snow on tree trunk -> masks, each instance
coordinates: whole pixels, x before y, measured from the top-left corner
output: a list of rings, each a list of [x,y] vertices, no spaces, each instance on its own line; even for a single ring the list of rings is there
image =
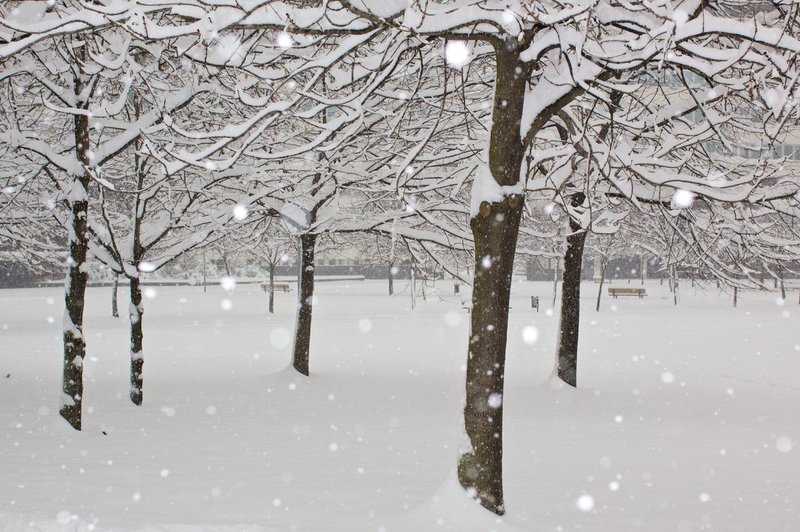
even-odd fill
[[[114,276],[112,287],[112,299],[111,303],[112,309],[112,317],[119,317],[118,306],[118,295],[119,273]]]
[[[86,286],[88,277],[85,266],[88,248],[88,189],[90,181],[86,168],[90,166],[89,121],[87,114],[75,114],[73,119],[75,147],[76,153],[83,167],[80,172],[73,176],[72,188],[67,198],[70,214],[68,271],[65,289],[65,308],[63,336],[64,348],[62,382],[62,405],[59,412],[75,430],[81,430],[82,420],[83,372],[83,363],[86,353],[86,347],[83,333],[83,318]],[[83,96],[85,85],[80,74],[75,79],[75,96]]]
[[[274,293],[275,289],[274,285],[275,269],[275,264],[271,263],[269,267],[269,313],[274,313]]]
[[[73,188],[69,200],[71,216],[68,269],[65,291],[65,308],[63,338],[64,346],[62,388],[62,406],[59,412],[69,424],[77,430],[81,430],[81,410],[83,390],[83,362],[87,353],[82,329],[86,286],[88,276],[84,269],[88,247],[87,223],[88,199],[85,188],[89,185],[88,175],[74,177]]]
[[[484,203],[481,214],[471,222],[475,243],[476,259],[471,319],[471,332],[466,380],[465,428],[471,444],[471,451],[462,456],[459,466],[459,478],[462,485],[476,497],[484,507],[497,513],[503,513],[502,457],[502,404],[510,292],[513,266],[522,202],[518,196],[510,196],[507,202]]]
[[[503,395],[509,304],[514,259],[523,204],[519,177],[525,151],[519,132],[527,78],[530,66],[519,61],[518,50],[515,40],[496,45],[497,68],[492,127],[488,152],[488,165],[473,183],[471,225],[475,248],[475,262],[470,333],[466,376],[465,427],[470,447],[463,450],[458,467],[459,482],[483,507],[497,514],[505,513],[503,491]]]
[[[144,358],[143,357],[143,316],[142,293],[140,285],[140,279],[136,277],[129,278],[130,286],[130,303],[129,308],[130,330],[130,400],[137,405],[141,405],[143,400],[143,374],[142,376]]]
[[[300,274],[298,312],[295,333],[295,338],[293,350],[293,367],[303,375],[309,376],[309,357],[311,334],[312,314],[315,272],[315,262],[314,258],[316,235],[310,234],[305,234],[300,237],[301,245],[301,270]]]
[[[560,379],[573,387],[577,387],[577,369],[580,305],[580,287],[582,263],[586,233],[578,222],[570,218],[570,227],[571,233],[567,238],[567,248],[564,258],[564,267],[562,289],[559,335],[557,346],[557,374]],[[582,205],[585,198],[584,193],[576,193],[571,198],[571,202],[574,207]]]

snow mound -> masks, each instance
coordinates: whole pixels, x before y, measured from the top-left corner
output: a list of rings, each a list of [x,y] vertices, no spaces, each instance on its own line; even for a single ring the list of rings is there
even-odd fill
[[[465,491],[458,482],[456,470],[452,469],[443,485],[427,500],[401,517],[390,521],[385,528],[386,532],[396,532],[412,530],[426,530],[464,532],[517,532],[526,530],[507,521],[505,516],[496,516],[482,507],[471,497]]]

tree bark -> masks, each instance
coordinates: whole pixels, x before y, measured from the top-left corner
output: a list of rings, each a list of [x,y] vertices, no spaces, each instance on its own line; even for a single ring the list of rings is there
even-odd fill
[[[136,277],[129,278],[130,288],[130,301],[129,308],[130,330],[130,400],[137,405],[141,405],[143,400],[143,364],[144,360],[143,355],[143,316],[142,293],[140,283],[140,279]]]
[[[411,306],[412,310],[416,308],[416,264],[412,260],[411,269],[411,279],[410,283],[411,291]]]
[[[207,291],[207,267],[206,254],[206,250],[207,249],[203,248],[203,266],[202,270],[203,278],[203,290],[205,294]]]
[[[641,284],[644,285],[648,274],[647,270],[648,268],[647,264],[647,260],[644,256],[641,259]]]
[[[466,388],[465,425],[472,447],[471,451],[462,456],[459,466],[459,478],[461,483],[484,507],[498,514],[503,514],[502,453],[502,437],[504,374],[511,282],[522,200],[511,195],[508,202],[485,204],[486,216],[473,217],[471,224],[475,242],[476,256]]]
[[[72,190],[67,199],[71,215],[69,233],[69,249],[68,270],[65,291],[65,309],[63,334],[62,403],[60,414],[75,430],[82,430],[83,365],[86,353],[86,347],[83,332],[83,318],[86,286],[88,277],[84,267],[88,249],[88,207],[90,178],[86,169],[92,164],[89,157],[90,149],[89,126],[88,114],[75,114],[73,119],[75,150],[82,167],[78,174],[73,176]],[[86,84],[80,75],[76,75],[74,90],[76,97],[82,98]]]
[[[389,265],[388,287],[388,293],[389,295],[393,295],[393,289],[394,275],[393,271],[394,265],[395,264],[391,263]]]
[[[305,234],[300,237],[301,245],[301,265],[298,309],[293,352],[293,367],[303,375],[309,376],[309,356],[311,335],[312,313],[315,272],[315,258],[314,260],[316,235],[310,234]]]
[[[470,335],[466,377],[465,428],[471,447],[460,457],[458,469],[459,482],[483,507],[497,514],[504,514],[502,466],[503,450],[503,391],[509,306],[514,257],[524,199],[517,194],[507,194],[503,200],[482,201],[470,222],[475,248],[475,262]],[[519,133],[527,79],[532,65],[520,61],[517,39],[510,39],[496,46],[496,77],[492,125],[488,153],[488,174],[480,179],[493,179],[500,186],[518,186],[525,148]]]
[[[583,256],[586,233],[578,222],[570,217],[570,227],[571,233],[567,238],[567,248],[564,258],[564,269],[563,276],[559,336],[557,350],[557,374],[560,379],[571,386],[576,387],[579,328],[580,322],[580,287]],[[570,200],[573,207],[578,207],[582,205],[585,198],[584,194],[580,192],[572,195]]]
[[[275,289],[274,285],[275,269],[275,264],[270,262],[269,269],[269,313],[274,313],[274,295]]]
[[[112,307],[112,317],[119,317],[118,306],[118,292],[119,274],[115,274],[112,287],[112,299],[111,303]]]
[[[83,367],[86,351],[83,329],[83,318],[86,287],[88,276],[83,267],[85,263],[88,249],[87,221],[88,209],[88,200],[86,193],[89,182],[88,176],[75,176],[73,187],[80,188],[83,192],[73,193],[74,197],[70,200],[71,222],[70,230],[68,271],[65,290],[65,313],[63,337],[64,349],[62,383],[62,405],[59,413],[75,430],[81,430],[82,425]]]
[[[672,274],[673,278],[673,295],[674,305],[677,306],[678,300],[679,279],[677,272],[677,267],[673,266]]]
[[[602,265],[600,275],[600,279],[599,286],[596,303],[596,312],[599,312],[600,308],[602,293],[605,277],[605,270],[608,262],[602,259],[601,258]]]

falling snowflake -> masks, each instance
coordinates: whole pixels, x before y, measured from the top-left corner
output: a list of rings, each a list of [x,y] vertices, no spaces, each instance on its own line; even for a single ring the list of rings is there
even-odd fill
[[[534,345],[538,340],[539,336],[539,332],[537,327],[531,325],[525,327],[522,331],[523,342],[528,345]]]
[[[234,218],[239,221],[242,221],[246,219],[249,213],[248,208],[243,205],[237,204],[232,211]]]
[[[793,441],[788,437],[784,436],[780,437],[776,440],[776,448],[780,453],[786,454],[790,452],[793,448]]]
[[[583,494],[576,501],[576,506],[579,510],[583,512],[587,512],[591,511],[594,507],[594,500],[592,496],[587,494]]]
[[[683,209],[691,207],[695,199],[695,194],[687,190],[679,189],[675,191],[672,197],[672,204],[677,207]]]
[[[287,49],[292,48],[294,44],[294,40],[290,34],[284,31],[277,34],[276,43],[280,48]]]
[[[488,399],[488,406],[495,409],[498,408],[502,405],[502,394],[496,393],[492,393]]]
[[[470,51],[466,41],[455,40],[446,42],[444,53],[447,64],[454,68],[463,68],[470,60]]]

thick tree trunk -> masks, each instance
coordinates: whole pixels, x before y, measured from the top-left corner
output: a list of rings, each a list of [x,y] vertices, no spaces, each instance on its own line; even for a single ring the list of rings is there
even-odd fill
[[[275,268],[275,264],[271,263],[269,267],[269,313],[274,313],[274,294],[275,290],[274,286]]]
[[[571,386],[576,387],[579,328],[580,322],[580,287],[583,256],[586,233],[578,222],[570,218],[570,227],[571,233],[567,238],[567,248],[564,259],[564,264],[559,335],[557,346],[557,374],[560,379]],[[572,207],[578,207],[582,205],[585,198],[584,193],[576,193],[571,198]]]
[[[394,267],[394,263],[390,263],[389,266],[388,287],[388,293],[389,295],[393,295],[393,291],[394,275],[393,271]]]
[[[471,447],[460,458],[458,472],[460,484],[484,507],[497,514],[504,514],[502,466],[503,450],[503,395],[509,304],[514,258],[524,198],[517,194],[505,193],[505,198],[480,201],[478,213],[473,213],[471,224],[475,248],[475,264],[468,359],[466,377],[465,428]],[[525,149],[519,132],[526,87],[531,65],[519,61],[517,40],[512,38],[496,46],[497,65],[492,123],[488,155],[488,174],[477,179],[492,179],[499,186],[518,186]]]
[[[119,317],[118,306],[118,292],[119,274],[115,274],[113,281],[112,290],[112,299],[111,303],[112,311],[112,317]]]
[[[129,308],[130,330],[130,400],[137,405],[141,405],[143,400],[143,364],[144,360],[143,353],[143,314],[142,295],[139,278],[133,277],[129,278],[130,288],[130,301]]]
[[[510,196],[504,203],[483,203],[481,214],[471,222],[475,243],[476,256],[466,388],[465,425],[472,447],[471,451],[462,456],[459,466],[460,483],[477,498],[483,506],[497,513],[503,513],[502,454],[502,436],[504,376],[510,292],[522,200],[517,196]]]
[[[312,313],[315,272],[315,262],[314,258],[316,235],[310,234],[305,234],[300,237],[301,245],[301,264],[299,292],[298,312],[295,333],[295,338],[293,352],[293,367],[303,375],[309,376],[309,356],[311,335]]]

